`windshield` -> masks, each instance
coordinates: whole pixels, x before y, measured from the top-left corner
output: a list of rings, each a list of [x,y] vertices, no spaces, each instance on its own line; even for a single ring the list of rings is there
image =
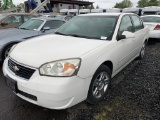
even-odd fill
[[[143,15],[156,15],[157,12],[144,12]]]
[[[4,19],[7,15],[0,15],[0,20]]]
[[[151,22],[160,23],[160,17],[148,16],[150,17],[142,17],[143,22]]]
[[[32,30],[36,30],[41,26],[44,21],[43,20],[35,19],[31,19],[27,21],[18,27],[20,29]]]
[[[58,34],[71,36],[78,37],[88,38],[95,39],[111,39],[111,38],[113,34],[118,17],[108,16],[80,16],[72,19],[61,27],[60,27],[56,33]]]

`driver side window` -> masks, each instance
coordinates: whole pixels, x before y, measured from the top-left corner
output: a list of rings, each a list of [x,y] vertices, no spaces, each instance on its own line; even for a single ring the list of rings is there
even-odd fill
[[[120,28],[119,29],[119,33],[117,34],[122,35],[123,32],[126,31],[133,32],[133,26],[131,20],[129,16],[124,16],[121,21]]]

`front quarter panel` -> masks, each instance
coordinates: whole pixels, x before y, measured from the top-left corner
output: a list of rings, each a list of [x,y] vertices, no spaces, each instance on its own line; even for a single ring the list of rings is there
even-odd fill
[[[115,41],[106,41],[106,44],[103,45],[90,52],[85,54],[86,55],[81,56],[82,62],[81,60],[81,64],[78,74],[78,76],[82,78],[86,78],[94,75],[94,74],[100,65],[106,61],[110,61],[114,64],[116,64],[117,61],[116,56],[118,53],[115,52],[115,49],[114,49],[117,44],[117,42]],[[113,71],[115,71],[117,66],[115,66],[117,65],[113,66]]]

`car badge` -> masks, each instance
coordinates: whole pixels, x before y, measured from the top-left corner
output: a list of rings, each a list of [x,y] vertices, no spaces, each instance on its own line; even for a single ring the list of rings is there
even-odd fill
[[[20,70],[17,66],[13,66],[13,70],[16,72]]]

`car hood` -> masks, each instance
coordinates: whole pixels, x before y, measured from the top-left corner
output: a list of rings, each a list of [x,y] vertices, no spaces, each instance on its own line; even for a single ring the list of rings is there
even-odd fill
[[[12,28],[10,29],[0,30],[0,40],[5,40],[3,39],[8,40],[16,40],[27,39],[28,37],[37,36],[38,35],[38,31],[29,30],[25,30],[16,28]]]
[[[46,35],[39,37],[33,38],[24,42],[18,44],[11,53],[10,56],[12,58],[18,62],[23,64],[38,68],[39,67],[43,64],[49,62],[58,60],[72,58],[76,58],[80,57],[85,54],[104,44],[108,42],[108,41],[103,40],[99,40],[80,38],[72,37],[68,36],[56,35],[52,34],[54,35]]]

